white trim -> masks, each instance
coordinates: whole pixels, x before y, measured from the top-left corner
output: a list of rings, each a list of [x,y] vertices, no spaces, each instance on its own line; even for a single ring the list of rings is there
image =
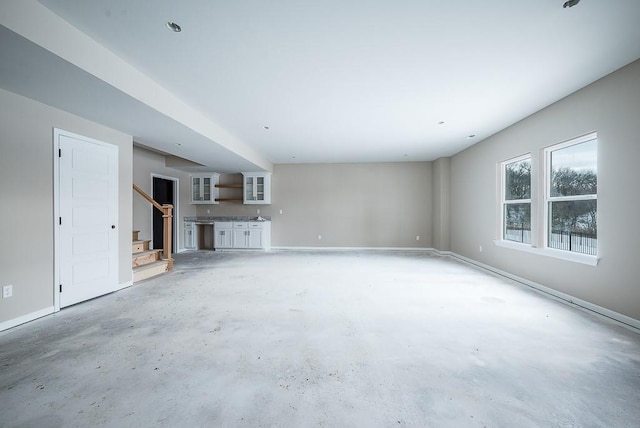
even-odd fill
[[[167,176],[161,174],[151,173],[151,185],[150,183],[151,196],[153,199],[153,179],[155,177],[171,181],[173,181],[174,185],[174,193],[173,216],[175,224],[173,225],[172,230],[174,236],[172,236],[173,242],[175,242],[175,250],[174,254],[179,252],[179,241],[178,230],[182,224],[179,224],[180,220],[178,210],[179,212],[179,178],[175,177]],[[150,227],[151,241],[151,245],[153,248],[153,214],[154,208],[152,204]]]
[[[37,319],[53,314],[59,311],[54,309],[56,307],[52,306],[47,308],[11,319],[4,322],[0,323],[0,332]],[[126,281],[119,284],[119,289],[114,291],[116,292],[133,285],[133,281]]]
[[[54,214],[53,219],[54,243],[53,254],[54,274],[53,285],[54,289],[53,298],[53,311],[56,312],[60,310],[60,295],[59,291],[60,277],[60,270],[58,261],[60,236],[59,225],[60,210],[59,203],[60,184],[59,175],[59,135],[65,131],[53,127],[53,142],[52,146],[53,150],[53,175],[52,179],[53,187],[53,208]]]
[[[515,282],[533,289],[557,300],[560,302],[618,323],[624,327],[632,329],[637,333],[640,328],[640,321],[600,306],[558,291],[510,273],[460,255],[452,251],[430,248],[374,247],[290,247],[278,246],[271,248],[275,250],[308,250],[329,251],[342,250],[346,251],[361,250],[381,250],[404,251],[420,251],[431,252],[438,256],[454,258],[490,273],[507,278]],[[516,244],[511,244],[521,249],[527,248],[533,252],[544,255],[549,255],[537,248],[533,248],[525,244]],[[495,241],[497,245],[501,241]],[[559,250],[558,253],[566,253]]]
[[[34,320],[54,313],[56,309],[52,306],[47,308],[17,317],[0,323],[0,332],[17,326]]]
[[[252,253],[259,252],[268,252],[272,249],[268,248],[224,248],[212,249],[206,248],[208,249],[190,249],[186,251],[213,251],[222,253],[223,252],[254,252]]]
[[[550,257],[562,260],[584,264],[591,266],[597,266],[599,259],[597,256],[549,248],[544,248],[534,247],[528,244],[521,243],[503,240],[494,240],[494,244],[499,247],[507,248],[543,256]]]
[[[624,327],[631,329],[637,333],[640,331],[640,320],[635,319],[592,303],[583,300],[542,285],[502,270],[496,268],[466,257],[453,252],[449,252],[449,256],[476,267],[487,271],[493,274],[504,277],[523,285],[545,294],[561,302],[581,310],[588,312],[615,322]]]
[[[436,255],[441,256],[450,256],[453,254],[452,252],[447,250],[443,250],[433,249],[433,251]]]
[[[552,161],[551,156],[552,152],[578,145],[595,140],[597,145],[599,143],[597,137],[596,131],[555,144],[543,148],[542,154],[544,161],[543,198],[543,233],[542,240],[544,249],[551,251],[552,254],[557,251],[572,253],[570,251],[564,250],[557,250],[549,247],[549,234],[552,226],[549,223],[549,207],[551,203],[565,201],[597,200],[597,193],[593,195],[561,196],[551,196],[551,185]],[[596,173],[597,171],[597,150],[596,152]],[[599,249],[596,248],[596,255]],[[557,258],[564,258],[559,256]]]
[[[522,285],[529,287],[560,302],[618,323],[625,328],[629,328],[636,332],[640,329],[640,321],[622,314],[574,297],[510,273],[466,257],[451,251],[432,248],[398,247],[288,247],[279,246],[271,249],[284,251],[291,250],[366,250],[419,251],[431,252],[439,256],[452,258],[499,276],[504,277]],[[19,325],[51,314],[55,312],[54,306],[0,323],[0,332]],[[132,285],[132,280],[119,284],[124,288]]]
[[[543,148],[544,151],[556,150],[561,149],[596,139],[597,139],[597,131],[592,131],[592,132],[585,134],[581,136],[575,137],[556,143],[550,145]]]
[[[499,186],[499,205],[498,209],[499,227],[498,235],[500,240],[505,240],[505,233],[506,229],[505,224],[505,209],[506,205],[517,204],[529,204],[530,210],[530,238],[533,242],[534,232],[532,217],[533,215],[533,175],[533,157],[531,152],[499,162],[500,171],[499,172],[500,181]],[[513,163],[521,162],[528,160],[530,165],[530,180],[529,184],[530,190],[530,197],[527,199],[516,199],[506,200],[506,166]]]
[[[313,247],[291,246],[272,246],[271,249],[273,250],[294,251],[298,250],[305,251],[309,250],[326,251],[355,251],[359,250],[400,251],[424,251],[431,252],[436,251],[432,248],[428,247]]]

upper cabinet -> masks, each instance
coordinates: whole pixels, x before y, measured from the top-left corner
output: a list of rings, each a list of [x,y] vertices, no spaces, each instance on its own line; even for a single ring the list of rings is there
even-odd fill
[[[191,204],[217,204],[218,188],[215,186],[218,184],[219,174],[215,173],[211,173],[207,174],[200,174],[191,176]]]
[[[243,173],[243,204],[270,204],[271,202],[270,194],[271,180],[271,173],[263,172],[252,173]]]

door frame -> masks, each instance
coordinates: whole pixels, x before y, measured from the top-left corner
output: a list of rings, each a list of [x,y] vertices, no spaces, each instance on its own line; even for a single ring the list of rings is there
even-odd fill
[[[178,239],[178,223],[179,215],[178,217],[179,207],[179,178],[155,173],[150,173],[151,179],[150,191],[152,198],[153,196],[154,187],[153,180],[155,178],[159,178],[171,181],[173,181],[174,191],[173,217],[172,234],[172,238],[175,248],[175,253],[179,253],[180,251]],[[153,247],[153,213],[154,209],[153,205],[150,214],[150,223],[151,243]]]
[[[77,139],[83,140],[104,147],[119,147],[115,145],[83,135],[53,127],[53,141],[52,145],[53,163],[53,230],[54,246],[53,257],[54,271],[53,294],[54,312],[60,311],[60,236],[60,226],[59,222],[60,212],[60,168],[59,145],[59,137],[62,135]],[[117,247],[119,249],[119,234],[116,235]],[[113,208],[119,213],[119,205]],[[116,274],[119,276],[119,270]]]

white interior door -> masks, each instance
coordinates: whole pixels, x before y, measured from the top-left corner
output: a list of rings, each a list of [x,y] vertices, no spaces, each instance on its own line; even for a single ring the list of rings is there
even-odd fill
[[[66,307],[119,289],[118,272],[118,147],[110,144],[62,131],[56,130],[55,137],[59,148],[58,167],[59,180],[58,201],[59,220],[57,261],[59,276],[59,299],[60,307]]]

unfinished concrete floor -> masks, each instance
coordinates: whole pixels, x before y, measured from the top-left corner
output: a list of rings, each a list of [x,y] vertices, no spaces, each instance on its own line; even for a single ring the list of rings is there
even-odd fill
[[[0,426],[223,427],[394,427],[640,427],[640,334],[452,260],[418,252],[275,252],[267,253],[191,253],[178,255],[175,272],[76,306],[0,334]]]

